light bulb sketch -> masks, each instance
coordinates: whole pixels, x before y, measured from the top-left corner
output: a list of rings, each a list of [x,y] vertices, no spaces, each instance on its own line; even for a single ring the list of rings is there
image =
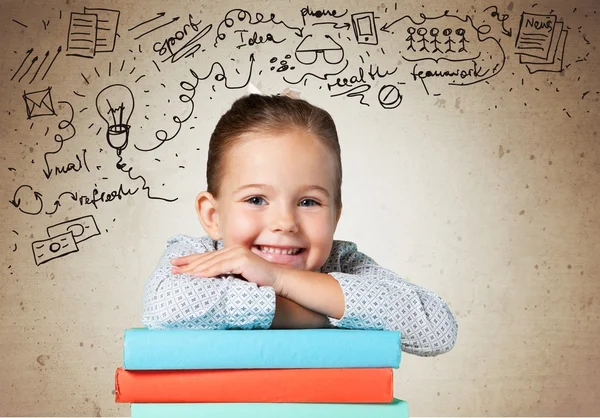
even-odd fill
[[[133,93],[127,86],[120,84],[114,84],[104,88],[97,96],[96,103],[96,107],[99,114],[107,124],[107,133],[106,135],[109,146],[117,150],[117,155],[120,155],[123,150],[127,147],[129,137],[130,129],[129,121],[132,115],[135,106]]]

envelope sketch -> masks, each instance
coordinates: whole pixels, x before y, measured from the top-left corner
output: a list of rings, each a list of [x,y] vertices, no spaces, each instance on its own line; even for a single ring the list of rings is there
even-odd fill
[[[53,106],[51,95],[51,86],[46,89],[29,93],[25,92],[23,96],[26,106],[27,118],[30,119],[41,116],[57,116]]]

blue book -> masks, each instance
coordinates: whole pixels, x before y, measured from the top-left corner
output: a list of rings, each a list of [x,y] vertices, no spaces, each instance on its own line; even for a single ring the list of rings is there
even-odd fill
[[[124,339],[124,357],[123,368],[129,370],[231,369],[305,368],[399,368],[401,355],[400,332],[386,331],[334,329],[268,330],[151,330],[143,328],[125,330]]]
[[[230,418],[234,417],[253,418],[350,418],[376,417],[381,418],[409,418],[408,406],[406,402],[395,398],[391,404],[341,404],[321,403],[317,404],[305,403],[190,403],[183,404],[179,403],[166,404],[162,403],[131,404],[131,418]]]

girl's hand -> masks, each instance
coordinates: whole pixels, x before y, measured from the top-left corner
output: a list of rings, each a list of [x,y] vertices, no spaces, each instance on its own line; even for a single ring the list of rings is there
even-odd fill
[[[171,264],[173,263],[172,274],[189,274],[198,277],[214,277],[224,274],[238,274],[248,281],[256,284],[259,286],[269,286],[274,288],[277,295],[281,292],[281,267],[264,259],[246,248],[239,246],[235,246],[228,248],[200,254],[196,254],[172,259]]]

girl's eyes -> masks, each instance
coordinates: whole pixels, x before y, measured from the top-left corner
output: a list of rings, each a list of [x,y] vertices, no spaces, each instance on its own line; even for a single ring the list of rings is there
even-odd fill
[[[320,206],[320,203],[312,199],[305,199],[301,201],[301,206],[303,206],[302,204],[303,202],[307,202],[310,203],[304,206]]]
[[[261,202],[264,202],[264,200],[262,197],[256,196],[252,196],[244,201],[253,205],[261,205]]]
[[[253,196],[249,198],[244,201],[252,205],[262,205],[266,202],[264,198],[259,196]],[[319,206],[320,206],[320,203],[319,203],[313,199],[304,199],[300,202],[300,206],[308,207]]]

